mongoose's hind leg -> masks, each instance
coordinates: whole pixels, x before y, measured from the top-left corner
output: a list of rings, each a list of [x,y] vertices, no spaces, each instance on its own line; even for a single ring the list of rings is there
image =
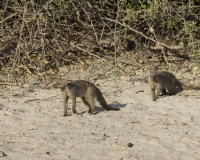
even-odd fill
[[[93,95],[87,95],[85,98],[85,99],[89,105],[90,107],[90,108],[88,112],[89,113],[93,113],[95,110],[95,104]]]
[[[168,94],[169,96],[177,94],[176,93],[176,92],[174,88],[170,89],[172,88],[168,88]]]
[[[164,89],[166,88],[162,89],[162,94],[160,95],[167,95],[166,89]]]
[[[76,98],[73,98],[72,101],[72,110],[74,114],[78,113],[76,111],[76,107],[75,109],[76,105]]]
[[[91,109],[90,104],[86,101],[85,97],[81,97],[82,100],[84,104],[88,106],[89,107],[89,111],[87,112],[91,112]]]

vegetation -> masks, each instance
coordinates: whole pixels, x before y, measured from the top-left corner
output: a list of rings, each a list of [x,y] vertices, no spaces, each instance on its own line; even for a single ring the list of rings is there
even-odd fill
[[[87,64],[86,60],[92,60],[98,58],[108,61],[116,65],[118,57],[123,54],[132,55],[137,62],[135,65],[142,63],[151,64],[153,59],[166,64],[176,63],[180,64],[184,61],[190,59],[199,64],[200,54],[199,48],[200,44],[200,2],[197,0],[166,1],[158,0],[100,0],[102,1],[94,0],[26,0],[2,0],[0,4],[0,69],[2,74],[6,74],[12,76],[26,74],[40,74],[50,70],[55,74],[61,66],[67,66],[71,64],[80,63]],[[134,57],[135,53],[142,51],[140,54]]]

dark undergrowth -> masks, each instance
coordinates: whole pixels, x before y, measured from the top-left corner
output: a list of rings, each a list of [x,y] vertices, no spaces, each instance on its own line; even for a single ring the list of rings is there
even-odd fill
[[[200,1],[196,0],[168,1],[155,0],[151,1],[143,0],[135,1],[137,0],[104,0],[100,1],[94,0],[26,0],[2,0],[0,3],[0,68],[1,74],[9,75],[9,77],[34,74],[34,75],[43,74],[50,70],[55,75],[61,66],[69,66],[72,64],[82,64],[87,65],[87,60],[94,61],[92,60],[100,59],[116,65],[116,59],[121,56],[132,56],[138,63],[134,65],[141,65],[145,60],[145,64],[152,65],[156,60],[167,65],[174,64],[180,65],[185,61],[194,62],[199,65],[200,51],[199,52],[200,39]]]

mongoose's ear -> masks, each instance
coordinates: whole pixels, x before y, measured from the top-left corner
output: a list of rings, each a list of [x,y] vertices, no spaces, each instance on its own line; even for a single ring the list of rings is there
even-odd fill
[[[66,85],[72,83],[72,81],[71,80],[67,80],[66,83]]]

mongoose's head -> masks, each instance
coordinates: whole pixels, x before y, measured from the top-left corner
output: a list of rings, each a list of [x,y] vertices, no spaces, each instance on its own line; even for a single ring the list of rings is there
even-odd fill
[[[149,74],[151,81],[156,82],[156,75],[157,73],[153,71],[154,72],[150,72],[150,76]]]
[[[53,82],[53,87],[56,88],[61,88],[66,87],[64,86],[68,83],[67,82],[66,80],[62,80],[58,79],[59,80],[55,80],[54,84]]]

